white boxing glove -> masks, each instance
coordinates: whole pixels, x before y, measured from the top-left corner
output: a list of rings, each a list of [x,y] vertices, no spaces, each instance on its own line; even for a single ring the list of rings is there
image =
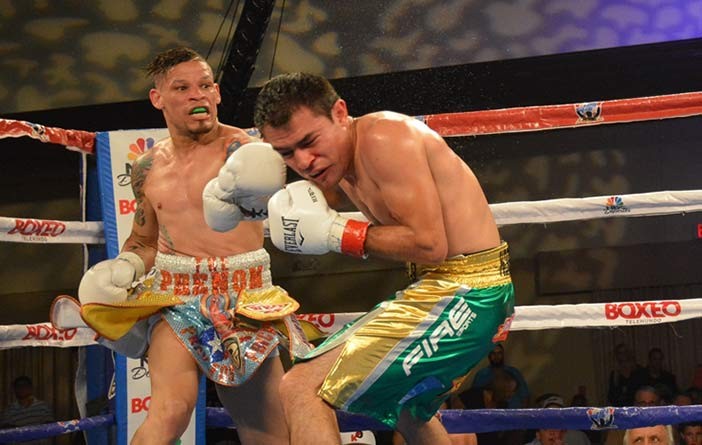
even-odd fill
[[[94,303],[114,304],[126,301],[128,297],[128,291],[131,287],[133,282],[145,274],[145,266],[143,260],[136,254],[132,252],[122,252],[116,258],[102,261],[91,267],[84,275],[81,280],[78,291],[78,296],[81,304]]]
[[[282,188],[285,183],[286,169],[282,156],[274,150],[270,144],[259,142],[252,142],[243,145],[234,151],[228,158],[216,177],[209,181],[203,191],[203,209],[206,223],[213,229],[220,232],[228,231],[236,227],[241,220],[262,220],[267,218],[267,201],[273,193]]]
[[[329,207],[321,190],[311,182],[303,180],[288,184],[286,188],[275,193],[268,203],[270,238],[274,245],[282,251],[299,254],[324,254],[330,251],[366,258],[364,245],[369,223],[345,218]]]

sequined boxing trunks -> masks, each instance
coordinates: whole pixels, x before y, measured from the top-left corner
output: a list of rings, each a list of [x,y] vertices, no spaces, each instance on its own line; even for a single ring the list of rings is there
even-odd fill
[[[300,305],[281,288],[272,284],[269,263],[269,254],[263,249],[229,257],[198,258],[158,253],[153,268],[126,302],[115,305],[84,305],[82,309],[83,318],[103,337],[101,343],[119,352],[132,356],[142,355],[146,350],[151,327],[161,318],[165,319],[182,344],[193,356],[206,376],[218,384],[234,386],[244,383],[265,359],[276,354],[280,344],[288,348],[292,356],[302,356],[311,349],[293,313]]]

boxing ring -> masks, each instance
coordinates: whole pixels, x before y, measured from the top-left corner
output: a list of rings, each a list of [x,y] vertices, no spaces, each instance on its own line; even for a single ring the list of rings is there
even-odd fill
[[[0,119],[0,137],[29,137],[82,152],[84,156],[97,155],[104,221],[64,221],[0,216],[0,241],[27,243],[74,243],[88,245],[106,245],[109,258],[117,255],[122,239],[129,231],[133,204],[131,189],[123,186],[124,173],[118,169],[167,134],[165,129],[128,130],[98,133],[47,127],[27,122]],[[417,117],[446,138],[581,127],[702,116],[702,91],[683,94],[583,103],[421,116]],[[622,429],[659,424],[673,424],[702,420],[702,406],[661,406],[657,407],[593,407],[552,409],[448,410],[442,412],[442,421],[449,432],[482,432],[515,429],[559,428],[564,429]],[[604,218],[643,217],[702,212],[702,190],[681,190],[490,204],[498,226],[518,224],[541,224]],[[517,306],[505,329],[512,331],[555,329],[567,327],[592,328],[627,326],[634,317],[643,324],[666,323],[702,318],[702,298],[623,302]],[[70,299],[61,299],[52,308],[52,321],[38,324],[0,326],[0,349],[23,347],[81,347],[95,344],[95,333],[81,321],[75,305]],[[126,414],[127,397],[131,397],[126,358],[118,357],[115,367],[117,391],[124,401],[113,413],[51,424],[0,430],[0,443],[28,440],[79,431],[85,431],[117,425],[119,444],[128,442],[129,427],[139,420]],[[182,443],[204,443],[204,427],[232,427],[231,420],[223,409],[205,408],[202,399],[193,417],[193,434]],[[300,314],[299,318],[315,327],[321,336],[329,335],[361,313],[334,313],[330,314]],[[364,417],[338,411],[341,431],[387,430],[386,426]]]

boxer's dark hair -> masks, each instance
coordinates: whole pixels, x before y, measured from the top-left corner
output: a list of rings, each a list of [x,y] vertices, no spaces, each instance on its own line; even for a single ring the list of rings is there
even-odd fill
[[[16,378],[15,378],[13,382],[13,387],[16,388],[24,386],[32,386],[32,380],[27,376],[20,376]]]
[[[150,62],[146,68],[147,76],[155,81],[158,78],[166,74],[169,69],[181,63],[195,60],[195,61],[207,62],[199,53],[192,49],[187,47],[175,47],[159,54]]]
[[[276,76],[266,83],[258,94],[254,110],[254,125],[260,130],[266,125],[276,128],[286,125],[295,111],[305,105],[318,115],[323,115],[331,118],[331,110],[333,106],[340,97],[328,80],[321,76],[309,73],[295,72]]]

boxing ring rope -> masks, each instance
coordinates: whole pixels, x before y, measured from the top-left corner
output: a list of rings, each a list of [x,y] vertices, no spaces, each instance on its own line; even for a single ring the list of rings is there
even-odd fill
[[[115,423],[115,418],[114,414],[106,414],[86,418],[45,424],[5,429],[0,430],[0,443],[11,443],[22,442],[81,431],[87,431],[92,429],[110,426]]]
[[[471,432],[476,433],[511,430],[546,429],[596,430],[625,429],[662,424],[677,424],[702,420],[702,405],[697,405],[681,406],[627,407],[616,408],[612,407],[599,408],[583,407],[558,408],[441,410],[441,421],[449,433]],[[389,427],[373,419],[337,410],[337,418],[342,431],[372,430],[377,431],[390,431]],[[223,408],[207,408],[207,424],[216,427],[233,427],[231,420]]]
[[[95,133],[79,130],[69,130],[53,127],[46,127],[42,125],[23,121],[0,119],[0,139],[10,137],[16,138],[21,137],[29,137],[47,143],[52,143],[62,145],[67,149],[82,152],[88,154],[93,154],[95,146]]]
[[[688,117],[702,114],[702,91],[649,97],[578,103],[528,107],[430,115],[422,117],[426,124],[444,137],[468,136],[531,131],[539,131],[588,125],[623,123],[660,119]]]
[[[495,409],[441,410],[441,421],[449,433],[461,433],[470,432],[477,433],[508,430],[551,429],[592,430],[625,429],[664,424],[676,424],[702,421],[702,405],[683,406],[629,407],[615,408],[611,407],[599,408],[580,407],[535,409]],[[0,443],[12,443],[108,426],[114,423],[114,415],[108,414],[78,420],[0,430]],[[389,427],[371,418],[342,411],[336,411],[341,432],[366,430],[379,431],[390,431]],[[206,411],[206,424],[212,428],[234,428],[231,418],[223,408],[210,408]]]
[[[687,93],[630,99],[421,116],[416,117],[445,137],[470,136],[499,133],[533,131],[702,115],[702,92]],[[702,420],[702,406],[671,407],[585,408],[497,410],[442,410],[442,421],[450,432],[476,432],[547,427],[573,429],[621,429],[665,423],[672,424]],[[498,225],[559,222],[598,218],[683,214],[702,210],[702,190],[686,190],[495,204],[491,205]],[[596,327],[647,324],[677,321],[702,317],[702,299],[659,300],[609,303],[516,307],[509,330],[531,330],[570,327]],[[102,222],[84,222],[0,217],[0,241],[13,242],[101,244],[105,242]],[[0,349],[27,346],[73,347],[94,344],[94,331],[80,325],[58,328],[49,323],[40,324],[0,326]],[[88,154],[95,153],[95,133],[49,127],[22,121],[0,119],[0,138],[26,136]],[[115,420],[112,414],[65,422],[0,430],[0,443],[32,439],[111,425]],[[324,334],[331,332],[362,313],[340,313],[336,314],[300,314],[300,319],[310,322]],[[373,420],[343,412],[337,412],[342,432],[366,429],[385,430],[385,426]],[[231,427],[231,420],[223,409],[207,408],[207,426]],[[348,216],[359,217],[360,213],[352,212]]]
[[[444,137],[473,136],[500,133],[535,131],[593,125],[635,122],[648,120],[689,117],[702,114],[702,91],[636,98],[541,106],[525,107],[416,116]],[[77,130],[68,130],[36,124],[24,121],[0,119],[0,139],[7,137],[30,137],[41,141],[63,145],[67,148],[93,154],[95,133]]]
[[[595,328],[670,323],[698,318],[702,318],[702,299],[666,299],[664,300],[630,301],[611,303],[594,303],[516,306],[514,314],[509,326],[509,331],[539,330],[569,328]],[[95,332],[84,324],[77,315],[72,320],[64,321],[59,320],[60,328],[49,322],[34,324],[0,326],[0,349],[30,346],[75,347],[95,344]],[[317,314],[311,313],[298,315],[298,319],[311,325],[323,336],[329,335],[360,316],[363,312]],[[76,304],[72,311],[76,315],[79,310]]]
[[[525,201],[490,204],[496,223],[500,226],[535,223],[550,223],[612,217],[636,217],[681,214],[702,211],[702,190],[684,190],[680,191],[667,191],[620,195],[608,195],[580,198],[564,198],[535,201]],[[0,241],[27,243],[75,243],[98,244],[104,243],[103,222],[64,221],[6,217],[0,216]],[[362,220],[366,218],[359,212],[341,212],[343,216]]]

